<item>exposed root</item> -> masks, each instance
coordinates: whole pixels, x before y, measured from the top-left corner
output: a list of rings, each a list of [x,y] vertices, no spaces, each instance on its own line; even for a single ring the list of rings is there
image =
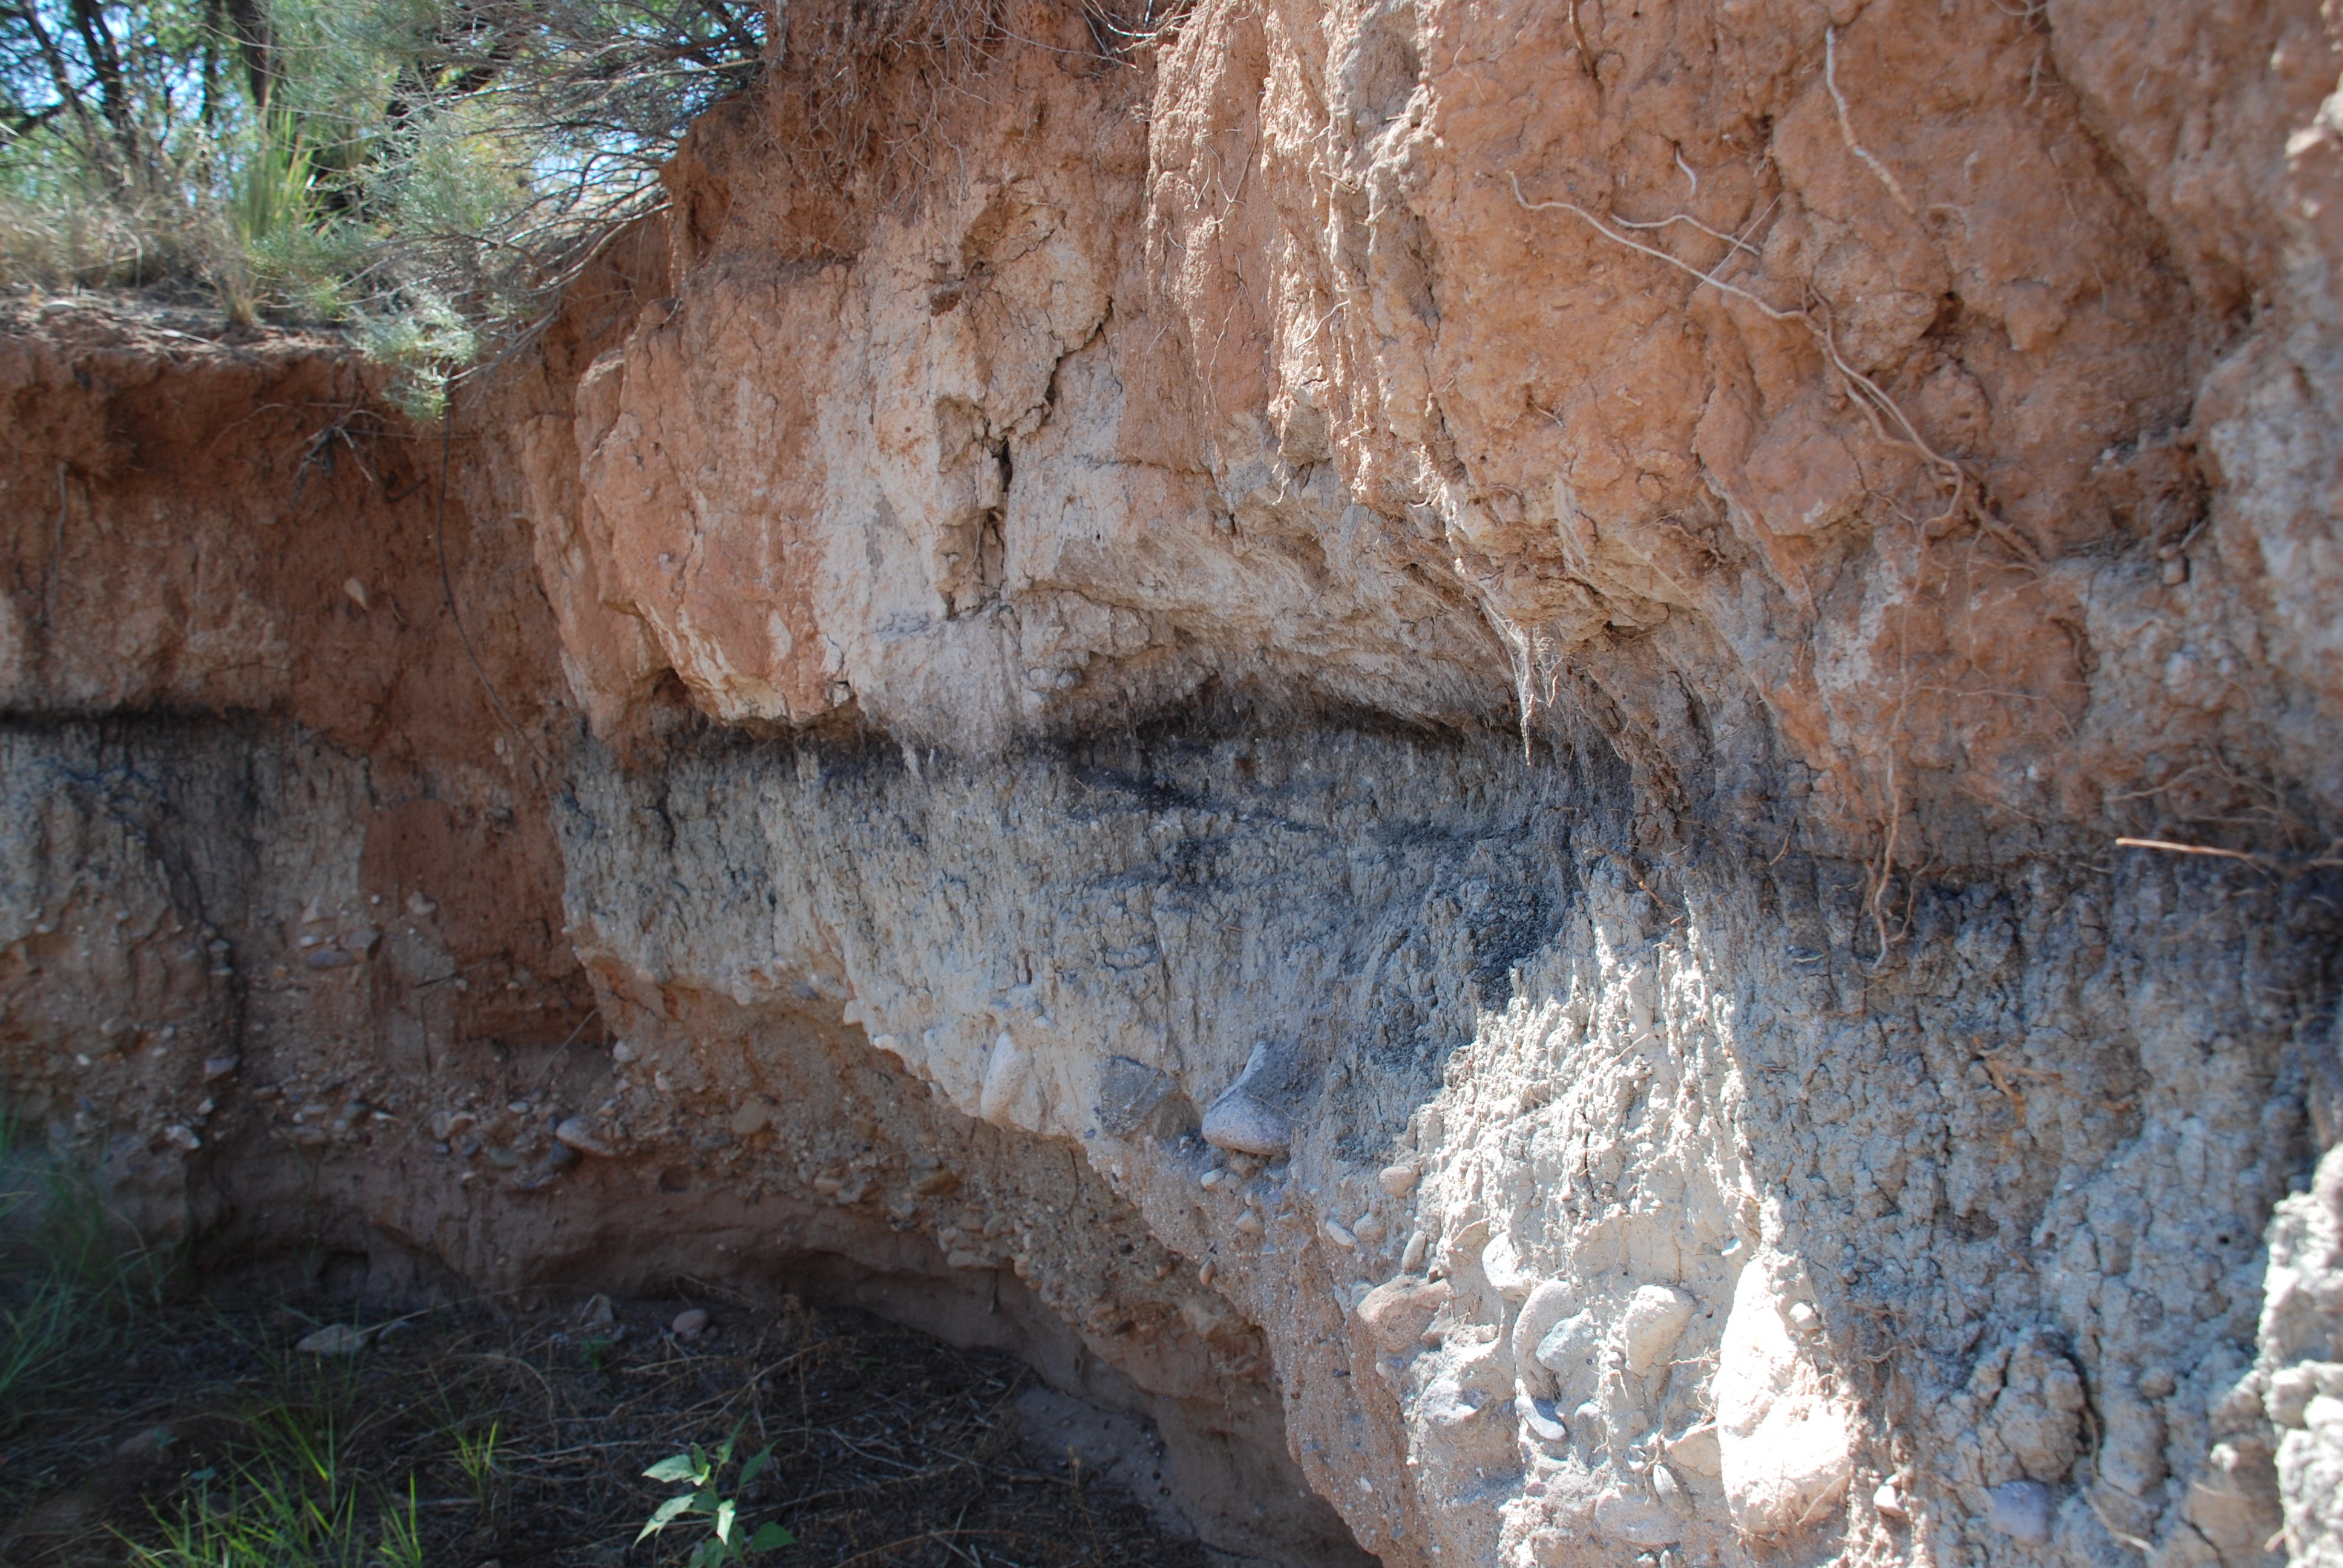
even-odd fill
[[[1570,0],[1567,15],[1579,60],[1589,79],[1594,82],[1599,91],[1601,85],[1594,55],[1591,49],[1580,16],[1580,0]]]
[[[1917,209],[1892,172],[1857,139],[1852,127],[1848,105],[1835,80],[1835,26],[1826,28],[1825,44],[1825,82],[1835,108],[1837,122],[1842,139],[1847,148],[1875,174],[1906,214],[1917,217]]]
[[[1666,252],[1613,231],[1593,213],[1576,204],[1560,199],[1531,203],[1522,192],[1517,175],[1507,173],[1516,202],[1526,211],[1563,210],[1575,215],[1613,242],[1658,260],[1695,278],[1699,283],[1746,302],[1770,319],[1784,322],[1807,322],[1805,311],[1778,307],[1752,292],[1723,279],[1715,273],[1704,271]]]
[[[1715,228],[1685,214],[1673,215],[1666,218],[1646,222],[1640,222],[1619,217],[1614,213],[1614,219],[1622,228],[1650,231],[1663,229],[1679,223],[1687,225],[1729,246],[1755,256],[1760,254],[1744,239]]]
[[[1882,443],[1904,447],[1922,458],[1947,489],[1946,506],[1927,525],[1933,527],[1966,514],[1985,532],[2033,567],[2042,564],[2041,553],[1991,516],[1965,466],[1935,448],[1925,439],[1894,397],[1845,359],[1836,346],[1827,304],[1818,299],[1795,310],[1777,306],[1751,290],[1719,276],[1725,263],[1705,272],[1662,249],[1616,231],[1590,210],[1565,199],[1531,203],[1521,190],[1518,176],[1507,173],[1516,202],[1526,211],[1561,210],[1574,215],[1610,242],[1653,258],[1756,309],[1769,320],[1802,327],[1862,408]],[[1746,242],[1725,236],[1684,214],[1682,220],[1755,255]],[[1679,219],[1672,218],[1633,226],[1657,229]]]

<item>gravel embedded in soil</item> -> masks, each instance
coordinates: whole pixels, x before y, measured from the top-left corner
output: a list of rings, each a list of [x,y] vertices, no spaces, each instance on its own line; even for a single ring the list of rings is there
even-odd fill
[[[1203,1564],[1202,1547],[1167,1536],[1135,1502],[1021,1450],[1014,1400],[1037,1381],[1024,1365],[998,1352],[968,1352],[851,1313],[822,1312],[789,1300],[772,1312],[728,1302],[688,1344],[660,1331],[679,1311],[673,1301],[618,1303],[609,1320],[592,1306],[500,1314],[480,1306],[434,1311],[378,1332],[357,1355],[305,1356],[292,1347],[324,1322],[386,1322],[305,1302],[313,1317],[286,1308],[181,1304],[136,1321],[116,1344],[0,1415],[0,1560],[25,1564],[120,1564],[196,1491],[267,1462],[257,1433],[291,1425],[337,1434],[348,1492],[360,1499],[347,1558],[374,1564],[385,1500],[415,1497],[425,1562],[459,1567],[681,1563],[703,1532],[681,1521],[664,1536],[636,1544],[643,1522],[677,1487],[642,1478],[644,1469],[695,1442],[712,1448],[738,1428],[741,1459],[770,1443],[772,1464],[741,1496],[742,1520],[785,1525],[796,1543],[756,1560],[769,1564],[1072,1568],[1077,1564]],[[468,1477],[458,1452],[493,1434],[494,1468]]]

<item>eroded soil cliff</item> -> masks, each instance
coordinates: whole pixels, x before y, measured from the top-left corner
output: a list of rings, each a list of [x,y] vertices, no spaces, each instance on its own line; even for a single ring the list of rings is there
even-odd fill
[[[793,10],[767,86],[702,122],[669,172],[669,210],[613,247],[543,334],[472,385],[446,431],[406,427],[329,343],[223,347],[81,306],[18,317],[8,336],[0,1038],[12,1103],[105,1161],[125,1199],[218,1268],[327,1256],[387,1294],[478,1284],[801,1281],[1033,1359],[1065,1384],[1156,1419],[1190,1526],[1218,1549],[1291,1562],[1496,1563],[2334,1561],[2343,1432],[2343,1084],[2333,1032],[2343,704],[2338,450],[2343,116],[2336,23],[2310,4],[1202,4],[1148,38],[1054,7]]]

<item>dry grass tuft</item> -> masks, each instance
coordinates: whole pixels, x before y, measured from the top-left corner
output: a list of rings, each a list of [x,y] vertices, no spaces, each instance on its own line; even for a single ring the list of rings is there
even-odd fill
[[[890,195],[910,169],[929,163],[944,105],[954,96],[983,94],[979,82],[1012,46],[1037,48],[1077,64],[1110,67],[1129,65],[1176,31],[1188,8],[1188,0],[832,0],[831,4],[790,8],[771,81],[775,123],[780,134],[800,142],[822,177],[843,182],[862,176]]]

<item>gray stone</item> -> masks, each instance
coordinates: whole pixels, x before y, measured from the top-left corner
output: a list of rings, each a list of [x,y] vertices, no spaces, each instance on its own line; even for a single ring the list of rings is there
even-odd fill
[[[1236,1087],[1221,1096],[1204,1114],[1202,1131],[1208,1142],[1225,1150],[1268,1159],[1284,1155],[1291,1147],[1292,1127],[1284,1117]]]
[[[2048,1542],[2054,1511],[2051,1489],[2038,1482],[2019,1479],[1992,1489],[1988,1522],[1996,1531],[2022,1542],[2037,1544]]]
[[[554,1136],[559,1144],[578,1152],[606,1158],[611,1155],[611,1150],[594,1136],[588,1123],[582,1118],[571,1117],[560,1121],[554,1129]]]
[[[296,1350],[302,1353],[324,1356],[353,1354],[365,1348],[373,1336],[373,1332],[345,1323],[337,1322],[322,1326],[297,1342]]]
[[[1128,1057],[1117,1056],[1105,1060],[1099,1070],[1096,1112],[1101,1129],[1121,1137],[1138,1131],[1164,1103],[1175,1087],[1172,1079],[1161,1071]]]
[[[1597,1500],[1594,1511],[1595,1525],[1605,1534],[1633,1545],[1647,1547],[1672,1545],[1683,1537],[1683,1526],[1674,1514],[1653,1498],[1611,1491]]]
[[[1515,1413],[1523,1429],[1540,1442],[1559,1443],[1567,1440],[1568,1431],[1554,1401],[1523,1392],[1516,1394]]]

